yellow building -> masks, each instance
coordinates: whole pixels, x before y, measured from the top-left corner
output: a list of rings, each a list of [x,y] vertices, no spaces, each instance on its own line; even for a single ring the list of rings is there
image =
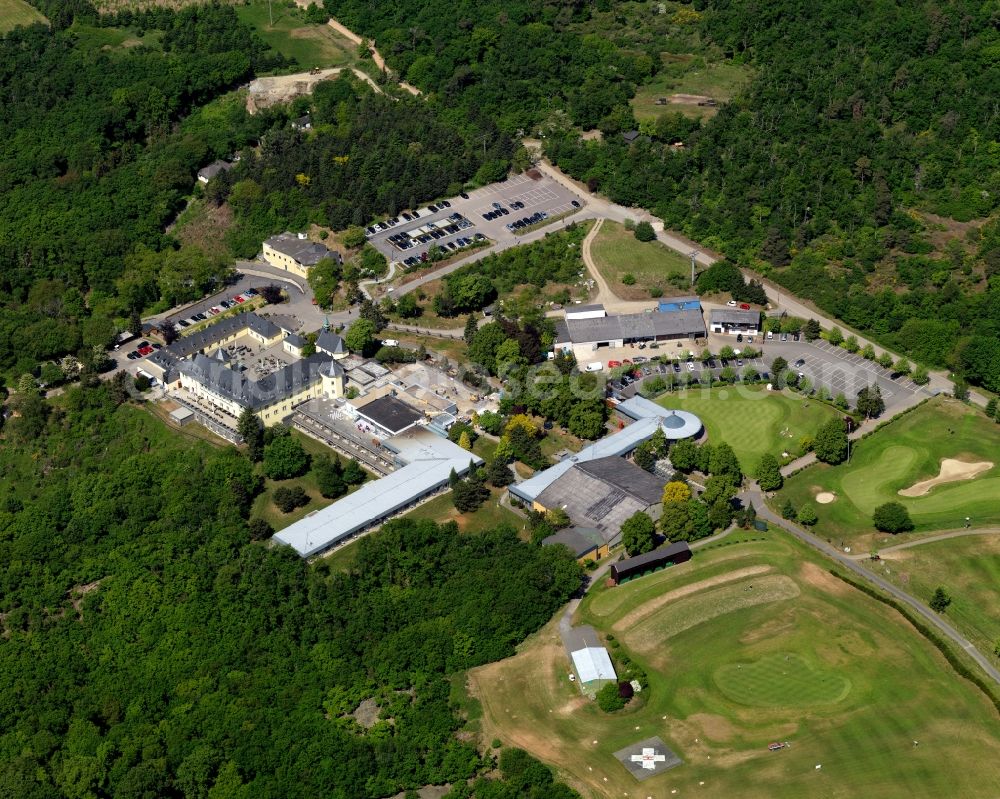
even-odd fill
[[[269,238],[263,242],[263,256],[268,263],[276,268],[290,272],[300,277],[307,278],[310,269],[323,259],[330,258],[342,263],[339,253],[331,251],[322,245],[311,241],[303,234],[283,233]]]
[[[266,426],[276,424],[289,415],[294,407],[310,399],[323,397],[338,398],[344,395],[345,378],[343,368],[327,356],[315,355],[295,362],[256,381],[252,381],[227,366],[225,360],[198,354],[192,359],[177,364],[182,388],[234,418],[238,418],[245,409],[250,408]]]

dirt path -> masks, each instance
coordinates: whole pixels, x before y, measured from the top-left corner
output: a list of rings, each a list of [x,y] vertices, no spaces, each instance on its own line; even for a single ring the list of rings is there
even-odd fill
[[[888,547],[878,549],[879,556],[883,557],[897,551],[913,548],[926,544],[949,539],[970,536],[995,535],[1000,534],[1000,527],[987,527],[989,528],[966,529],[965,528],[939,533]],[[870,555],[860,553],[848,556],[853,560],[868,560]]]
[[[375,47],[373,40],[366,41],[359,35],[345,26],[332,16],[327,23],[331,28],[354,44],[359,45],[366,43],[373,61],[380,71],[390,72],[384,59]],[[415,96],[421,95],[421,91],[414,86],[400,79],[397,84],[406,91]],[[313,0],[294,0],[300,8],[307,8]],[[369,82],[372,80],[366,77]]]

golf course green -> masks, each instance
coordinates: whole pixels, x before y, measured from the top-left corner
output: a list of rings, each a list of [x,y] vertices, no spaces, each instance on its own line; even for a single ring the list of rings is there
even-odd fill
[[[972,527],[1000,522],[1000,433],[1000,427],[979,412],[954,400],[938,397],[890,423],[852,447],[851,462],[832,467],[820,464],[810,467],[789,479],[775,500],[780,505],[787,497],[796,508],[810,502],[820,516],[816,531],[853,543],[868,543],[873,534],[872,513],[877,506],[894,500],[906,507],[918,532],[965,527],[967,516]],[[938,484],[922,496],[902,496],[899,491],[938,475],[944,458],[970,463],[997,463],[974,478]],[[832,503],[816,504],[816,496],[825,493],[834,495]]]
[[[726,442],[733,448],[745,473],[752,474],[763,454],[770,453],[781,459],[784,451],[795,457],[804,451],[801,445],[803,438],[813,438],[821,425],[839,414],[830,406],[789,391],[767,391],[765,387],[739,385],[689,389],[665,394],[656,400],[662,406],[691,412],[699,416],[706,428],[709,442]]]

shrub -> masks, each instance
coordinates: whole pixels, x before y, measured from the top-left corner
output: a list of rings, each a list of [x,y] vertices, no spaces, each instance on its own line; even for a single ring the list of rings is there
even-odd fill
[[[895,533],[912,530],[914,525],[905,507],[900,502],[889,502],[877,507],[873,514],[873,523],[877,529],[884,532]]]
[[[602,711],[609,713],[615,712],[624,708],[626,704],[626,700],[620,696],[617,682],[611,682],[602,687],[596,694],[596,698],[598,705]]]
[[[646,221],[643,221],[636,224],[634,234],[636,239],[642,242],[649,242],[655,239],[656,235],[650,223]]]
[[[299,507],[306,505],[311,500],[300,486],[286,487],[282,486],[275,490],[273,497],[275,505],[284,513],[289,513]]]
[[[625,273],[622,277],[622,283],[627,286],[635,285],[636,281],[635,276],[631,273]]]

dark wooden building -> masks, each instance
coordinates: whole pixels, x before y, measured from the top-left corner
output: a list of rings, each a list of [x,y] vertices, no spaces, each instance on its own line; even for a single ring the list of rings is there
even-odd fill
[[[621,560],[611,565],[610,573],[611,580],[616,585],[629,580],[661,569],[667,566],[688,561],[693,556],[687,542],[678,542],[657,549],[645,554]]]

